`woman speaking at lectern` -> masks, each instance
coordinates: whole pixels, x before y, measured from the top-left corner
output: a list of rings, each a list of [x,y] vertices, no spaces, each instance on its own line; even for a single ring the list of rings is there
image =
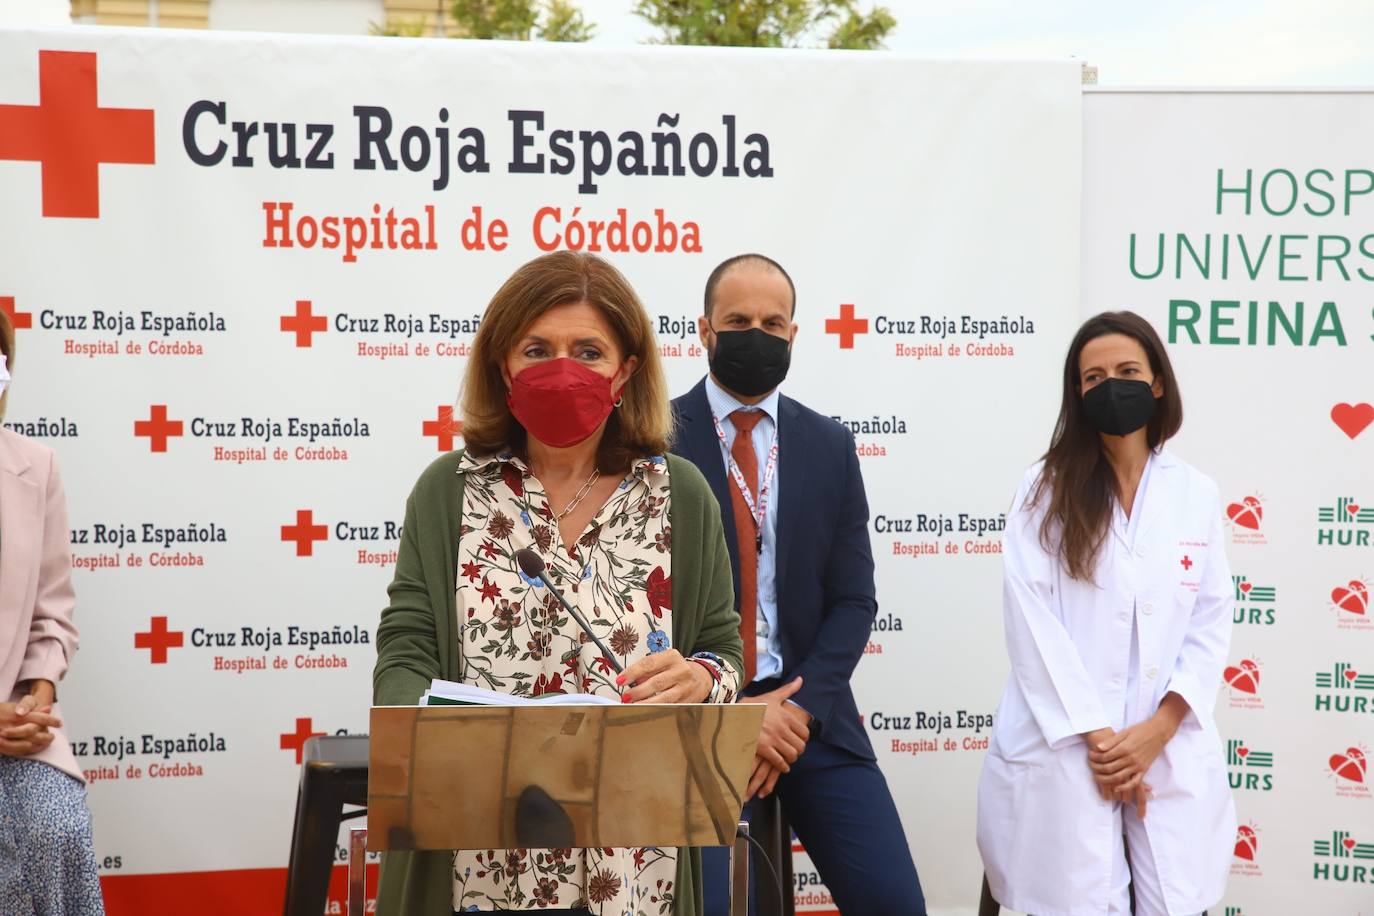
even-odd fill
[[[526,263],[495,293],[474,340],[461,395],[464,448],[439,458],[419,477],[407,505],[396,570],[378,632],[373,698],[378,705],[414,705],[434,677],[525,696],[547,693],[588,693],[629,702],[730,702],[737,688],[742,652],[726,544],[716,501],[693,465],[667,454],[671,423],[666,384],[649,316],[626,280],[607,263],[593,256],[560,251]],[[377,911],[384,916],[445,916],[455,911],[619,914],[634,911],[700,914],[700,865],[695,851],[655,848],[467,851],[389,854],[383,864]],[[552,580],[626,669],[618,675],[546,588],[523,574],[515,554],[526,547],[538,551]]]

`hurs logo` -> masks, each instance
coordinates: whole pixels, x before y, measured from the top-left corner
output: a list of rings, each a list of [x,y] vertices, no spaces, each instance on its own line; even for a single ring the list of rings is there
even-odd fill
[[[1261,751],[1248,746],[1242,739],[1227,740],[1226,759],[1230,784],[1233,789],[1267,792],[1272,791],[1273,787],[1272,769],[1274,765],[1274,753]]]
[[[1374,884],[1374,865],[1364,864],[1374,861],[1374,842],[1360,842],[1347,831],[1333,830],[1329,839],[1319,839],[1314,841],[1313,879],[1319,881]]]
[[[1342,713],[1350,712],[1368,714],[1374,711],[1374,674],[1361,673],[1348,663],[1341,662],[1334,665],[1330,671],[1318,672],[1315,677],[1315,710]]]
[[[1322,546],[1347,546],[1370,547],[1372,542],[1371,535],[1374,531],[1374,504],[1358,502],[1348,497],[1339,497],[1333,506],[1325,506],[1318,509],[1317,545]]]
[[[1271,626],[1276,622],[1276,605],[1277,597],[1276,586],[1260,586],[1250,582],[1246,576],[1233,575],[1234,589],[1233,622],[1238,625]]]

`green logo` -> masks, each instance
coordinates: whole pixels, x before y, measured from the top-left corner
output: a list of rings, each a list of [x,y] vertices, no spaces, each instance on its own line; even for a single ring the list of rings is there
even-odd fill
[[[1272,752],[1263,752],[1247,746],[1243,740],[1233,739],[1227,741],[1226,754],[1230,785],[1234,789],[1267,792],[1272,791],[1273,783],[1272,769],[1274,764],[1274,756]]]
[[[1362,864],[1374,860],[1374,842],[1359,842],[1347,831],[1332,831],[1330,839],[1315,840],[1313,852],[1315,859],[1313,866],[1313,879],[1346,883],[1365,883],[1374,884],[1374,867]]]
[[[1327,546],[1371,546],[1371,534],[1374,530],[1374,504],[1361,504],[1348,497],[1340,497],[1334,506],[1320,507],[1318,513],[1317,544]]]
[[[1275,624],[1276,610],[1276,588],[1272,586],[1259,586],[1252,583],[1245,576],[1233,575],[1234,593],[1233,622],[1238,625],[1271,626]]]

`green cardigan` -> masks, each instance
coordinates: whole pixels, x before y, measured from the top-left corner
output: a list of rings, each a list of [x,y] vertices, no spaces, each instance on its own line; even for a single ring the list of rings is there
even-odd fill
[[[398,560],[377,634],[378,659],[373,674],[375,705],[414,705],[433,678],[455,680],[459,676],[461,647],[456,631],[456,562],[466,478],[458,470],[462,450],[442,455],[422,473],[407,502]],[[671,485],[673,645],[684,654],[710,650],[743,671],[739,618],[734,606],[732,575],[718,504],[700,472],[688,461],[669,454],[667,458]],[[378,916],[452,916],[452,857],[445,851],[383,854],[377,909]],[[676,916],[702,916],[700,855],[697,849],[681,849],[678,858]]]

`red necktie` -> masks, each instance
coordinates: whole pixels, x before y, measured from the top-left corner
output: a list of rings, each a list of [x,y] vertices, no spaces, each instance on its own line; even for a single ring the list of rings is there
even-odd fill
[[[730,484],[731,499],[738,544],[740,593],[739,597],[740,629],[744,653],[744,670],[743,684],[750,684],[755,678],[757,643],[757,571],[759,555],[758,542],[759,532],[752,512],[732,475]],[[758,505],[758,463],[752,440],[752,430],[764,416],[763,411],[736,410],[729,417],[736,431],[731,454],[749,488],[754,505]]]

